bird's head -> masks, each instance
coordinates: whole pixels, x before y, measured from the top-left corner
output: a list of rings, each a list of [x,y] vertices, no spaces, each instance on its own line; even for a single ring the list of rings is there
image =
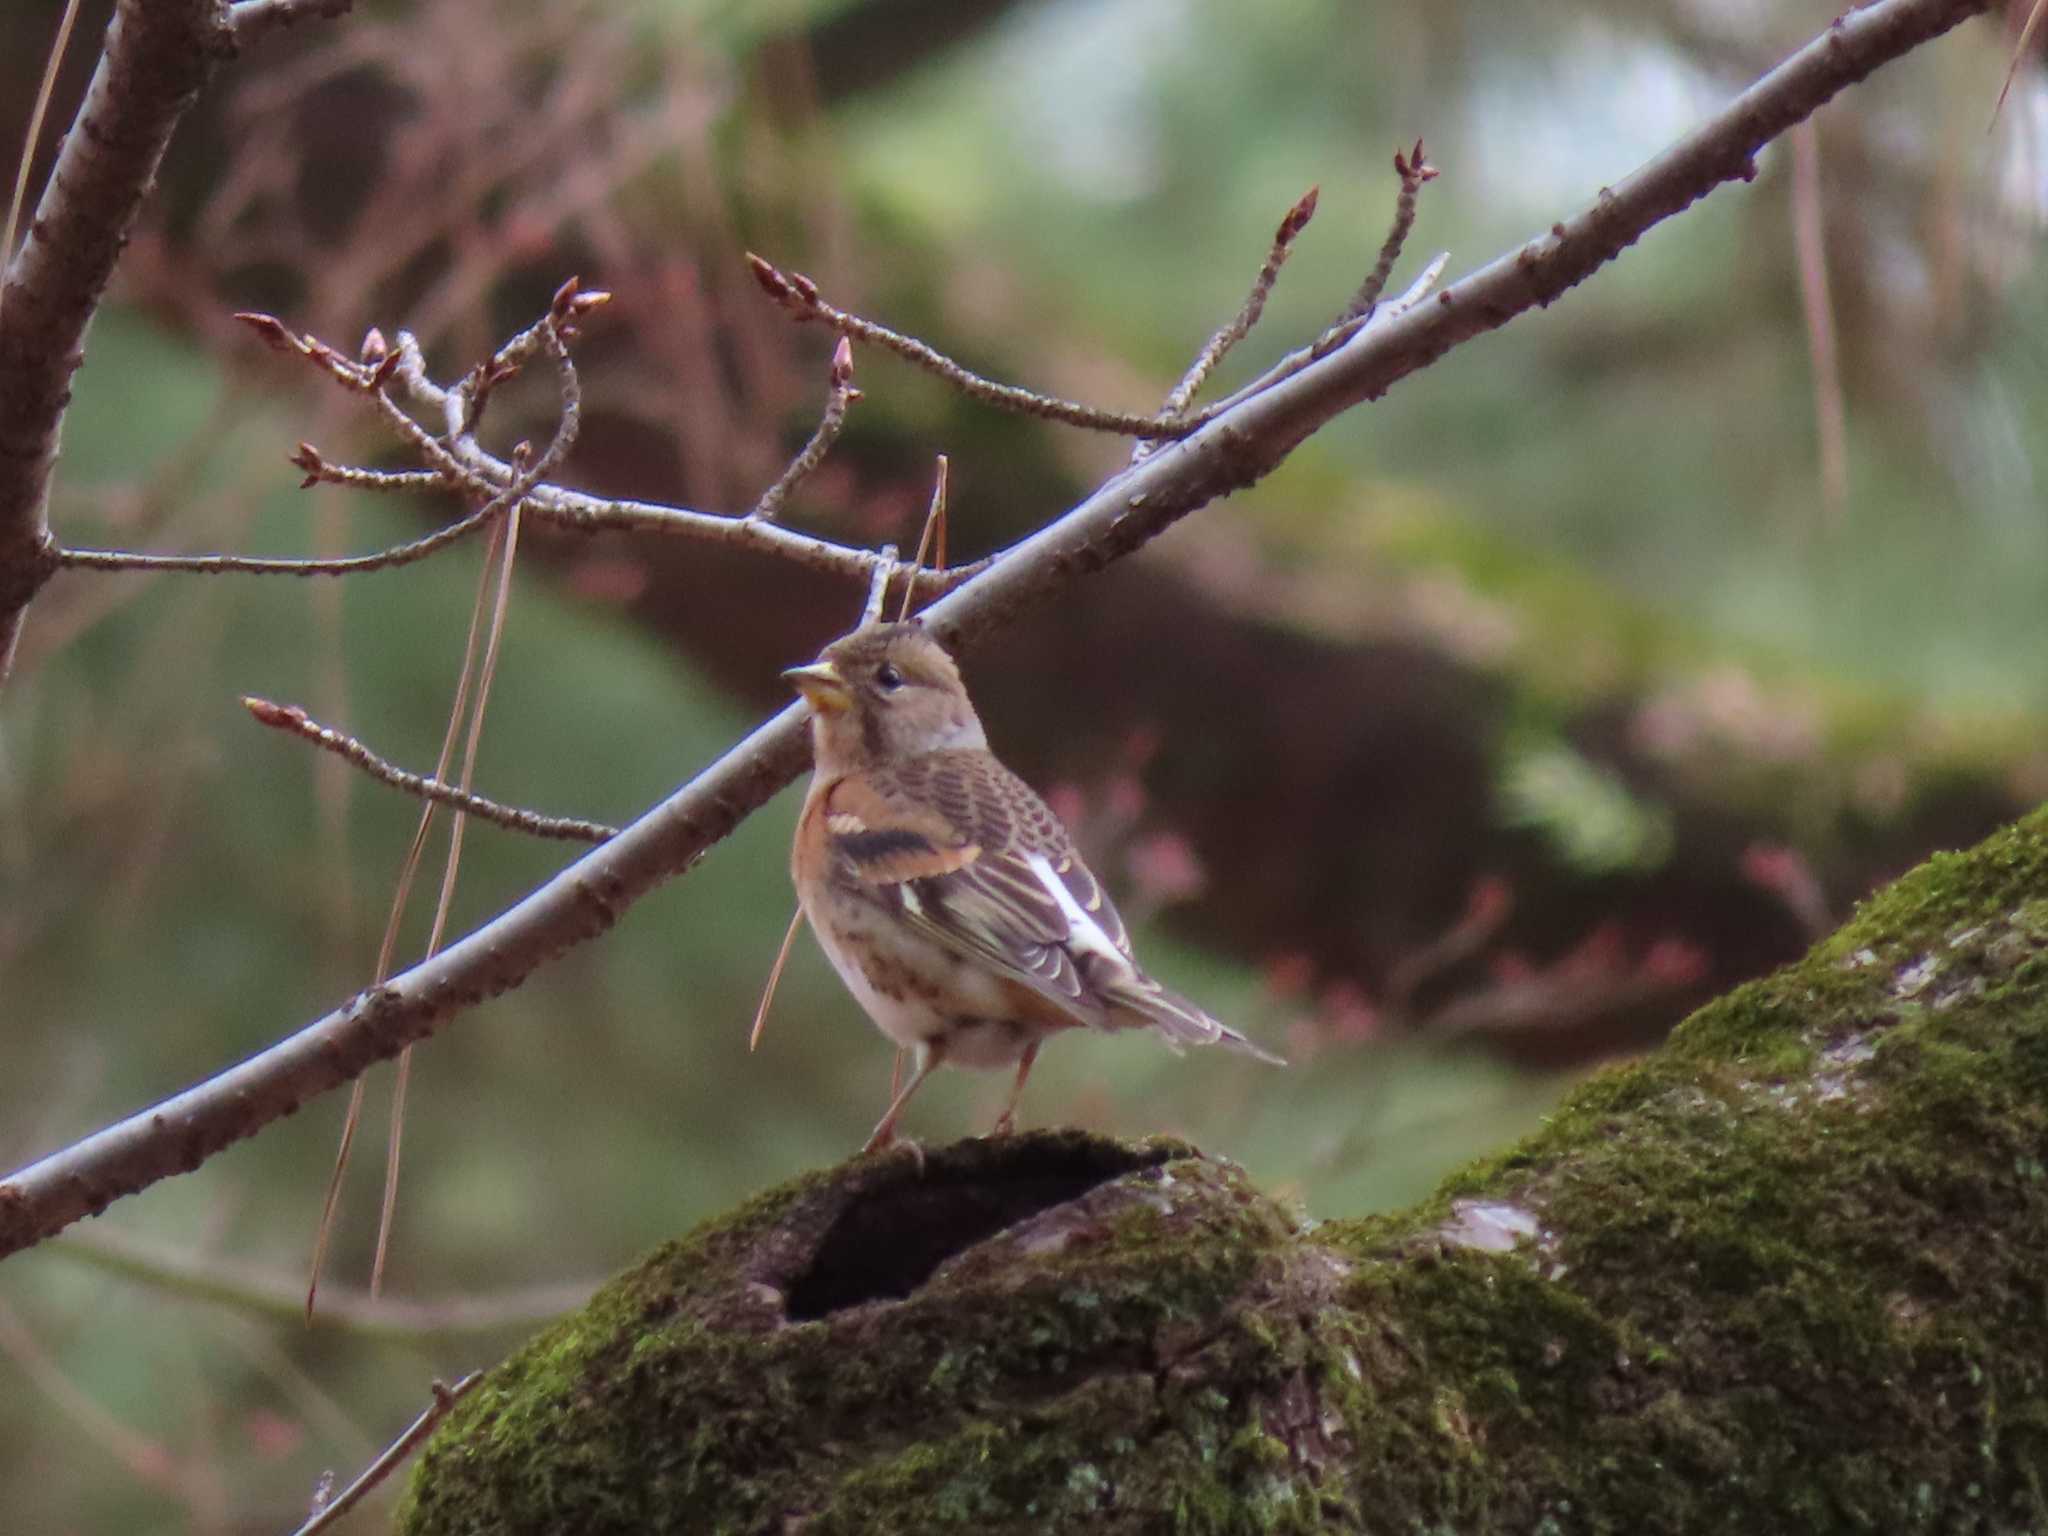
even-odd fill
[[[817,662],[782,674],[811,704],[814,754],[817,770],[829,776],[949,749],[986,749],[986,738],[952,657],[915,621],[867,625],[828,645]]]

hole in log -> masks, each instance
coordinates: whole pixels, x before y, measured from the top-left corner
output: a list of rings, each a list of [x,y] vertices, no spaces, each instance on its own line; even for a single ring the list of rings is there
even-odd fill
[[[921,1175],[914,1170],[857,1196],[826,1230],[808,1266],[787,1286],[786,1315],[793,1321],[809,1321],[870,1301],[903,1299],[919,1288],[945,1260],[1038,1213],[1067,1202],[1124,1174],[1169,1161],[1172,1149],[1129,1149],[1098,1141],[1016,1139],[999,1143],[969,1143],[934,1155]],[[970,1148],[993,1155],[970,1155],[955,1162],[949,1153]]]

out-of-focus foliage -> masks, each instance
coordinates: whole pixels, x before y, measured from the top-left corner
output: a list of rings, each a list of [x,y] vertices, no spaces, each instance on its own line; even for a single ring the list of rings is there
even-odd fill
[[[1659,909],[1625,950],[1581,914],[1588,890],[1623,907],[1673,846],[1667,793],[1708,791],[1731,887],[1742,819],[1832,849],[1965,778],[2016,801],[2045,793],[2037,725],[2048,704],[2048,536],[2032,461],[2048,415],[2039,265],[2043,97],[2025,82],[1996,135],[1982,135],[2000,59],[1985,25],[1883,74],[1820,118],[1824,212],[1850,449],[1848,500],[1826,506],[1816,461],[1814,381],[1781,152],[1554,308],[1473,345],[1322,435],[1274,481],[1204,514],[1140,564],[1202,618],[1166,641],[1128,618],[1140,578],[1121,572],[1076,595],[1118,656],[989,648],[993,736],[1070,809],[1139,924],[1153,968],[1298,1063],[1283,1073],[1134,1040],[1060,1042],[1038,1068],[1024,1118],[1184,1134],[1329,1215],[1414,1199],[1448,1168],[1535,1123],[1556,1086],[1471,1049],[1443,985],[1521,1000],[1597,985],[1672,999],[1697,978],[1684,917]],[[368,325],[419,327],[443,373],[473,361],[572,271],[620,296],[582,351],[591,413],[570,477],[597,488],[741,507],[810,425],[827,345],[761,305],[737,260],[747,244],[988,370],[1127,408],[1153,403],[1240,296],[1282,210],[1313,181],[1324,206],[1224,389],[1340,308],[1384,233],[1393,149],[1423,135],[1437,166],[1402,273],[1447,246],[1454,276],[1537,232],[1647,157],[1831,12],[1781,7],[1771,41],[1720,35],[1707,5],[1502,7],[1140,0],[957,6],[943,47],[902,3],[547,5],[378,5],[245,58],[188,128],[79,380],[51,517],[67,543],[288,552],[370,549],[417,533],[423,507],[294,489],[285,455],[304,437],[336,459],[389,451],[349,404],[255,347],[221,317],[253,303],[346,345]],[[67,575],[38,602],[0,717],[0,1153],[18,1164],[264,1046],[365,983],[414,806],[246,720],[242,693],[302,704],[414,768],[432,763],[476,584],[476,550],[347,584]],[[458,1023],[420,1054],[391,1284],[399,1295],[489,1294],[604,1271],[754,1189],[854,1148],[885,1100],[889,1054],[804,940],[759,1055],[743,1041],[786,916],[790,794],[607,936]],[[445,1378],[502,1353],[506,1334],[371,1344],[108,1278],[57,1246],[0,1269],[0,1526],[20,1530],[286,1529],[323,1467],[353,1468]],[[486,793],[549,810],[625,821],[736,739],[804,648],[854,614],[859,595],[693,551],[535,539],[516,590],[478,778]],[[1429,870],[1429,851],[1474,829],[1418,824],[1359,880],[1308,893],[1328,943],[1391,959],[1375,974],[1334,974],[1302,933],[1244,943],[1246,895],[1323,881],[1258,856],[1198,859],[1159,785],[1191,784],[1216,819],[1255,828],[1297,811],[1341,843],[1346,809],[1394,792],[1366,776],[1304,808],[1288,753],[1247,777],[1221,767],[1263,698],[1317,739],[1367,735],[1350,694],[1289,691],[1294,667],[1379,644],[1453,660],[1505,722],[1477,746],[1486,845],[1522,884]],[[932,452],[953,455],[957,552],[975,553],[1049,514],[1128,450],[993,417],[865,350],[852,429],[795,516],[852,540],[913,532]],[[297,1271],[307,1251],[341,1109],[332,1099],[104,1218],[235,1270]],[[462,932],[562,865],[563,850],[472,828],[452,927]],[[382,1118],[372,1113],[330,1278],[362,1284],[374,1227]],[[1003,1085],[948,1073],[917,1104],[912,1129],[936,1139],[983,1128]],[[14,99],[54,23],[54,2],[0,16]],[[1648,789],[1597,762],[1603,729],[1677,766]],[[1529,872],[1562,846],[1587,879],[1547,922]],[[1192,677],[1199,722],[1131,746]],[[492,426],[547,430],[538,383]],[[1119,656],[1143,683],[1084,715]],[[418,954],[429,904],[418,900],[401,959]]]

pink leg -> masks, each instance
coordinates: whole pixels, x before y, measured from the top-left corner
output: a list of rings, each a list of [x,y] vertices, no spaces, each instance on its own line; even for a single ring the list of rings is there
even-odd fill
[[[1015,1113],[1027,1080],[1042,1042],[1034,1040],[1025,1049],[1019,1062],[1015,1078],[1003,1109],[996,1122],[991,1134],[998,1137],[1010,1134],[1014,1129]]]
[[[889,1146],[895,1140],[896,1124],[907,1103],[943,1059],[943,1049],[934,1041],[920,1048],[917,1068],[910,1080],[895,1096],[887,1111],[862,1149],[863,1154],[874,1152]]]

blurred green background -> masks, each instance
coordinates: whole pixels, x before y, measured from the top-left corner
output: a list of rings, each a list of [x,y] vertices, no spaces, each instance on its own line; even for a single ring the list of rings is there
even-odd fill
[[[1694,1001],[1794,955],[1879,879],[2048,797],[2048,534],[2035,454],[2048,413],[2041,230],[2048,99],[2028,74],[1987,136],[2005,42],[1985,20],[1887,70],[1818,117],[1816,175],[1796,176],[1788,145],[1548,311],[1525,316],[1323,431],[1280,472],[966,658],[998,751],[1056,799],[1120,894],[1151,968],[1298,1064],[1284,1073],[1132,1039],[1062,1042],[1038,1068],[1023,1120],[1186,1135],[1327,1216],[1397,1205],[1530,1127],[1576,1075],[1656,1041]],[[298,489],[286,456],[304,438],[333,461],[403,463],[365,413],[226,319],[259,307],[348,349],[369,325],[415,328],[442,378],[486,355],[572,273],[617,295],[580,350],[589,417],[563,478],[591,489],[737,512],[771,481],[822,405],[830,338],[761,302],[739,258],[748,247],[991,374],[1127,410],[1151,407],[1240,298],[1282,212],[1313,182],[1323,201],[1265,319],[1212,394],[1319,331],[1369,268],[1392,206],[1391,152],[1422,135],[1437,166],[1395,286],[1444,248],[1453,278],[1549,226],[1658,150],[1832,17],[1834,5],[1464,4],[1112,0],[508,3],[369,4],[249,49],[186,122],[79,376],[51,516],[67,544],[298,553],[368,550],[415,535],[451,507]],[[271,1043],[366,983],[415,806],[247,720],[241,694],[299,704],[420,770],[438,748],[482,552],[348,582],[65,575],[37,601],[0,720],[0,1157],[17,1166]],[[533,1288],[594,1280],[743,1195],[856,1148],[885,1101],[890,1054],[804,939],[758,1055],[744,1037],[786,919],[794,790],[594,944],[449,1028],[418,1056],[388,1297],[530,1304]],[[286,1295],[303,1273],[343,1107],[338,1095],[0,1271],[0,1528],[23,1531],[289,1530],[324,1468],[349,1476],[448,1378],[499,1357],[523,1330],[438,1328],[396,1308],[305,1325],[224,1291]],[[576,539],[528,530],[477,780],[487,794],[560,813],[630,820],[782,701],[776,675],[853,619],[860,593],[772,562],[663,540]],[[996,415],[865,349],[850,429],[789,520],[848,542],[914,541],[935,453],[951,455],[956,559],[994,549],[1069,505],[1125,457],[1128,445]],[[465,932],[564,863],[564,852],[482,826],[469,831],[451,929]],[[337,1297],[367,1283],[389,1071],[379,1072],[327,1279]],[[0,13],[0,142],[16,150],[60,6],[35,0]],[[927,1140],[984,1129],[1004,1083],[947,1073],[909,1117]],[[499,396],[491,441],[549,434],[546,380]],[[88,4],[57,101],[67,121],[106,9]],[[438,867],[430,861],[400,955],[419,954]],[[107,1231],[155,1255],[114,1273]]]

